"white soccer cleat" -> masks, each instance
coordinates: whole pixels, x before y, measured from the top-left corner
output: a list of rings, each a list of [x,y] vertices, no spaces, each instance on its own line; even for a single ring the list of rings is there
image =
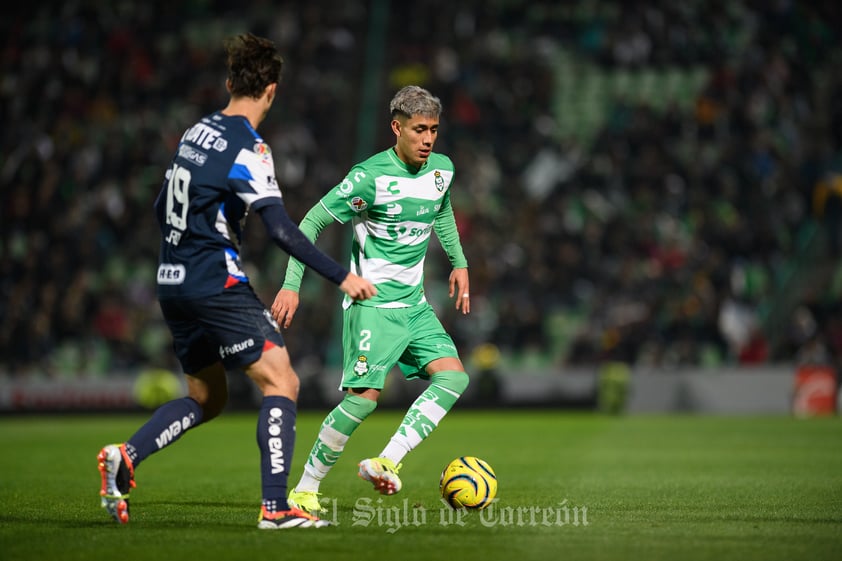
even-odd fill
[[[363,479],[372,483],[375,489],[380,493],[384,495],[392,495],[397,493],[401,490],[402,484],[398,474],[402,464],[395,465],[393,461],[386,458],[379,457],[362,460],[358,465],[359,469],[358,475]]]
[[[129,522],[129,495],[131,488],[135,487],[133,466],[125,451],[125,444],[114,444],[103,447],[97,455],[98,467],[101,477],[101,505],[118,523],[125,524]]]

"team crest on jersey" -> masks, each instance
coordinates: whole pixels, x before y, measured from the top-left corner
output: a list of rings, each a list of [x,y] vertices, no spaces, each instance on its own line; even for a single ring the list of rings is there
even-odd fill
[[[435,181],[435,185],[438,191],[440,192],[444,190],[444,181],[441,175],[441,171],[436,170],[434,173]]]
[[[369,369],[367,362],[367,357],[364,355],[359,355],[357,361],[354,366],[354,372],[359,376],[363,376],[368,373]]]
[[[354,196],[349,203],[352,209],[356,212],[361,212],[365,210],[368,206],[366,201],[358,196]]]

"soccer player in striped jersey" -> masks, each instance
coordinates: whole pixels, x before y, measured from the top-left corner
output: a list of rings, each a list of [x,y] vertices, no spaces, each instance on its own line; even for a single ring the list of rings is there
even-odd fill
[[[449,295],[456,298],[456,309],[467,315],[470,310],[469,275],[451,205],[450,192],[455,166],[447,155],[433,152],[442,108],[439,99],[419,86],[407,86],[398,91],[390,103],[391,127],[396,139],[394,146],[358,164],[306,214],[299,227],[313,242],[329,223],[350,223],[353,230],[351,270],[375,283],[377,296],[363,302],[343,299],[343,369],[341,387],[346,395],[324,420],[305,465],[302,477],[287,498],[290,504],[311,513],[320,512],[319,486],[339,457],[353,431],[373,412],[390,371],[396,364],[407,379],[420,378],[430,383],[410,407],[401,423],[379,456],[361,460],[358,474],[382,494],[395,494],[402,488],[398,474],[403,458],[433,431],[467,387],[469,380],[451,336],[446,332],[424,295],[424,263],[431,235],[435,232],[453,267],[449,280]],[[273,317],[284,327],[289,327],[299,304],[298,293],[304,267],[299,261],[290,258],[284,284],[272,304]]]
[[[221,414],[228,397],[226,370],[243,369],[263,394],[257,422],[257,440],[260,453],[262,500],[258,528],[273,529],[326,526],[328,522],[289,506],[286,499],[288,475],[292,462],[299,383],[277,323],[254,292],[241,264],[240,248],[244,222],[249,209],[258,213],[275,244],[337,285],[351,301],[360,301],[377,294],[374,285],[343,267],[316,248],[287,215],[277,182],[271,150],[256,129],[266,116],[276,97],[283,61],[273,42],[247,33],[226,39],[229,105],[192,125],[182,136],[154,206],[162,235],[156,288],[163,315],[174,338],[174,350],[186,376],[188,395],[165,403],[126,442],[104,446],[97,457],[101,480],[101,504],[118,523],[129,522],[129,493],[134,484],[134,472],[144,459],[178,440],[185,433]]]

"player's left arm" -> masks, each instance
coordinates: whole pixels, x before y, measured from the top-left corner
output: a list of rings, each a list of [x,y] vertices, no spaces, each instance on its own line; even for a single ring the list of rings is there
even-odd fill
[[[455,308],[465,314],[470,313],[470,287],[467,261],[462,248],[456,223],[448,191],[443,200],[442,205],[434,223],[434,230],[453,267],[452,271],[449,277],[449,298],[456,296]]]

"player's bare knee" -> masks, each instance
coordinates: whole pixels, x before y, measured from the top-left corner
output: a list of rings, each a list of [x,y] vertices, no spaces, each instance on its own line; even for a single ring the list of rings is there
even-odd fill
[[[285,371],[273,371],[249,372],[249,376],[257,386],[263,395],[282,395],[294,400],[298,397],[300,386],[300,380],[293,370],[289,369]]]
[[[197,376],[187,375],[188,396],[194,400],[202,409],[203,415],[203,421],[207,421],[219,415],[227,403],[228,395],[227,380],[223,369],[210,368],[200,372]]]
[[[290,374],[286,375],[285,379],[283,384],[289,397],[296,401],[299,394],[300,386],[300,380],[295,372],[291,370]]]
[[[214,383],[210,384],[194,378],[188,382],[188,396],[196,402],[202,408],[203,422],[206,422],[219,415],[227,404],[228,398],[227,384]]]

